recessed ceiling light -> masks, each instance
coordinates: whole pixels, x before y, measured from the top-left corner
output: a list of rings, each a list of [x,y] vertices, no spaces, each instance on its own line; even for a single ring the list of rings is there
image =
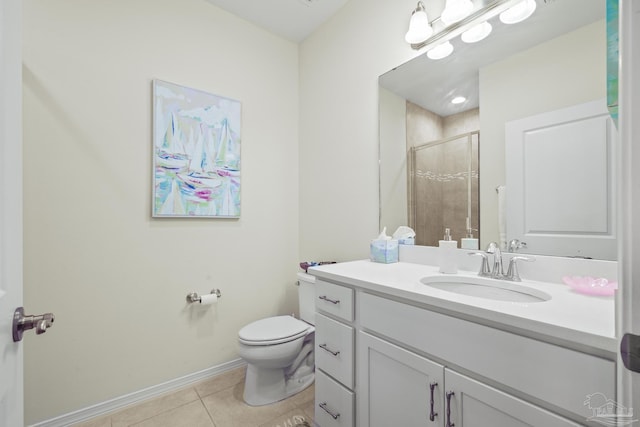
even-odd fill
[[[451,101],[452,104],[460,104],[465,102],[466,100],[466,98],[462,96],[456,96],[458,97],[454,97]]]

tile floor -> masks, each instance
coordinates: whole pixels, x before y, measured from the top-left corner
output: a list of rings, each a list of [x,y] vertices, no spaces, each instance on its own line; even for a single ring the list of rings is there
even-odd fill
[[[242,398],[244,386],[245,367],[241,367],[183,389],[140,403],[117,412],[74,425],[74,427],[254,427],[302,427],[313,426],[314,400],[314,385],[301,392],[283,401],[270,405],[258,407],[252,407],[245,404]]]

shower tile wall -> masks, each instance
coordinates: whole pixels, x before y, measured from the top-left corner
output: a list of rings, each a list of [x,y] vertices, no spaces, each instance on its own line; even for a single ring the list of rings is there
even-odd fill
[[[470,132],[476,131],[480,129],[479,110],[478,108],[470,110],[461,113],[448,116],[443,119],[443,138],[446,138]]]
[[[444,127],[443,118],[413,103],[407,101],[406,106],[406,133],[407,153],[413,147],[421,145],[426,142],[438,140],[443,138]],[[424,232],[419,232],[416,223],[417,219],[415,214],[417,209],[412,193],[412,187],[413,183],[408,175],[407,189],[408,191],[407,197],[408,203],[408,223],[413,227],[416,232],[416,244],[422,244]],[[410,173],[409,168],[406,170]]]
[[[464,137],[427,147],[416,151],[415,166],[414,195],[417,213],[415,224],[417,235],[416,244],[434,246],[443,238],[444,228],[450,228],[453,239],[459,241],[466,233],[466,219],[468,215],[469,197],[468,189],[469,149],[470,143],[477,148],[477,138],[470,139],[466,134]],[[471,198],[471,214],[472,228],[477,228],[478,215],[477,204],[477,169],[472,169],[472,197],[474,186],[476,190],[476,197]],[[473,202],[475,198],[475,210]]]
[[[469,150],[467,137],[457,140],[431,146],[417,151],[415,161],[416,178],[409,186],[410,191],[409,222],[416,231],[416,244],[422,245],[437,246],[444,233],[444,228],[450,228],[454,239],[459,240],[466,235],[466,218],[468,214],[467,178]],[[479,130],[479,111],[476,109],[443,118],[414,104],[407,102],[407,149],[452,136]],[[478,170],[478,139],[475,135],[472,147],[472,155],[471,228],[479,229]]]

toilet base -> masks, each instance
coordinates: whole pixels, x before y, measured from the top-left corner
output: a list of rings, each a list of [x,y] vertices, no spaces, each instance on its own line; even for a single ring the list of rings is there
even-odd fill
[[[313,371],[303,376],[290,378],[289,380],[285,380],[284,369],[257,369],[254,365],[248,364],[246,372],[245,385],[243,397],[246,403],[251,406],[261,406],[271,404],[287,398],[304,390],[314,382],[315,376]]]

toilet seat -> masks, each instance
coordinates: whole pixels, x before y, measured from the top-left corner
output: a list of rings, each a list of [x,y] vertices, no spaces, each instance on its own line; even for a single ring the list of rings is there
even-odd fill
[[[247,345],[259,346],[263,346],[279,344],[295,340],[308,334],[310,330],[314,330],[312,326],[289,315],[284,315],[267,318],[252,322],[241,329],[238,334],[240,343]]]

